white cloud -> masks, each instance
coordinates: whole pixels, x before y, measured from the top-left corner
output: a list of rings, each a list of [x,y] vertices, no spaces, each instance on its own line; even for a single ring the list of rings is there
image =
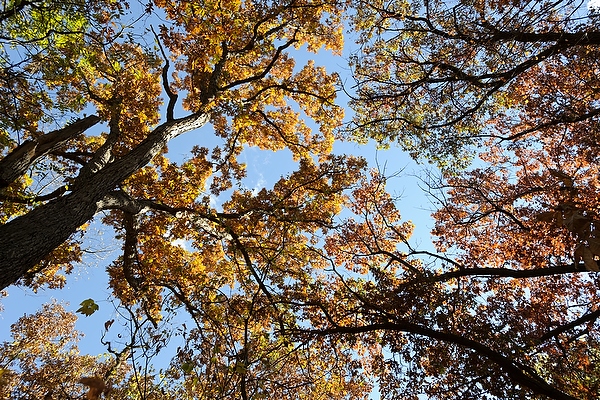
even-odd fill
[[[215,195],[211,194],[209,196],[209,205],[213,208],[217,208],[219,204],[218,199]]]
[[[261,172],[257,181],[252,190],[252,194],[254,195],[258,194],[259,191],[264,188],[266,184],[266,181],[263,176]]]
[[[180,247],[181,248],[185,250],[187,250],[187,248],[186,241],[183,239],[178,239],[171,241],[171,245]]]

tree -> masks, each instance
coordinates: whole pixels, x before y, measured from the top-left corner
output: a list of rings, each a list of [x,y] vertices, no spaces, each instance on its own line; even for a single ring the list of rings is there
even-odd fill
[[[312,62],[297,67],[291,53],[295,48],[315,52],[324,47],[338,54],[341,48],[343,1],[157,1],[129,12],[127,2],[101,1],[59,2],[41,0],[9,3],[1,15],[4,82],[0,104],[9,112],[3,113],[0,170],[0,288],[19,283],[35,288],[62,286],[71,267],[82,258],[81,238],[94,216],[116,231],[124,251],[108,268],[111,286],[131,325],[129,342],[119,347],[105,339],[106,349],[116,357],[130,348],[131,379],[108,395],[148,399],[162,395],[177,398],[257,398],[274,395],[285,398],[361,398],[371,389],[365,377],[354,373],[358,368],[345,344],[317,347],[282,337],[283,329],[295,324],[294,306],[273,293],[312,278],[317,264],[310,262],[312,247],[342,208],[346,191],[358,181],[366,165],[360,158],[330,156],[335,128],[341,123],[342,109],[334,104],[337,78]],[[289,149],[299,169],[257,193],[243,189],[244,165],[237,159],[247,145],[267,150]],[[178,350],[172,368],[158,372],[143,366],[173,334],[185,335],[186,344]],[[207,138],[191,138],[188,158],[178,163],[167,159],[168,141],[191,130]],[[191,328],[181,326],[166,328],[162,320],[180,310],[188,312]],[[210,196],[231,196],[218,210],[210,204]],[[92,397],[97,395],[93,381],[85,380]],[[198,129],[210,123],[214,136]],[[170,377],[165,388],[159,376]]]
[[[353,58],[358,94],[353,107],[358,111],[353,131],[359,138],[370,137],[385,143],[396,141],[417,157],[425,157],[442,165],[465,166],[468,159],[468,146],[482,143],[481,139],[490,138],[516,139],[537,130],[583,121],[595,121],[598,115],[598,109],[592,98],[587,98],[594,84],[579,95],[575,90],[557,93],[556,99],[531,96],[531,90],[550,91],[560,84],[553,76],[571,77],[576,80],[561,82],[568,86],[575,84],[582,88],[594,80],[595,56],[600,40],[600,32],[597,28],[598,13],[588,12],[582,2],[480,1],[474,3],[431,1],[422,2],[395,1],[361,3],[355,26],[364,32],[361,36],[362,51]],[[544,75],[545,90],[532,83],[534,75]],[[514,128],[511,134],[496,129],[498,121]],[[516,128],[522,118],[528,123]],[[582,71],[586,71],[580,80],[576,79]],[[518,112],[527,113],[527,118]]]
[[[311,63],[294,72],[294,61],[285,53],[289,47],[305,45],[314,52],[322,46],[338,50],[340,43],[340,28],[337,19],[342,4],[327,3],[317,6],[293,1],[277,5],[267,2],[247,3],[205,3],[199,10],[187,3],[158,2],[146,10],[160,9],[172,26],[162,25],[155,37],[176,61],[176,82],[168,83],[170,60],[146,49],[125,29],[116,31],[113,26],[125,6],[114,3],[82,3],[76,6],[81,16],[80,29],[52,26],[52,22],[71,10],[48,3],[26,5],[7,19],[4,35],[26,55],[22,60],[4,59],[9,78],[16,81],[5,96],[6,107],[15,107],[16,121],[7,120],[3,136],[7,153],[1,163],[5,217],[2,232],[2,288],[13,283],[46,260],[100,210],[123,208],[136,215],[151,205],[146,203],[141,210],[128,199],[130,191],[148,191],[137,185],[154,172],[164,177],[182,170],[189,188],[197,188],[180,200],[175,195],[164,205],[183,207],[189,205],[206,186],[206,180],[216,174],[212,181],[213,192],[218,193],[232,186],[231,179],[243,176],[242,167],[234,161],[245,143],[272,150],[288,147],[298,159],[307,159],[313,154],[324,156],[331,148],[332,130],[339,122],[340,111],[333,103],[335,79]],[[184,167],[170,165],[162,154],[169,139],[198,128],[210,121],[225,144],[210,155],[207,149],[197,148]],[[50,193],[38,192],[21,178],[30,168],[54,168],[56,186]],[[290,99],[320,126],[320,134],[313,133],[283,99]],[[178,90],[185,94],[182,105],[191,112],[185,117],[174,118]],[[108,132],[99,136],[84,133],[101,121],[107,122]],[[160,94],[164,90],[168,98],[164,121],[159,125]],[[87,106],[96,113],[68,123],[68,116],[84,111]],[[62,264],[78,257],[75,249],[62,249],[71,255]],[[64,125],[50,133],[43,128],[54,123]],[[150,193],[157,204],[163,203],[159,193]],[[329,23],[320,23],[325,12],[330,16]],[[14,55],[6,48],[7,58]],[[57,93],[52,99],[46,92]],[[47,25],[37,24],[37,17]],[[17,148],[11,144],[23,141]],[[152,161],[154,165],[143,170]]]
[[[42,309],[33,315],[25,315],[11,326],[12,342],[3,342],[0,346],[0,395],[3,399],[14,398],[26,399],[67,398],[77,398],[84,390],[83,385],[78,385],[77,378],[89,374],[102,376],[110,369],[110,363],[91,356],[80,355],[76,344],[81,336],[74,328],[76,316],[68,312],[58,303],[45,304]]]
[[[406,235],[388,215],[393,202],[373,199],[371,209],[364,212],[362,225],[353,224],[335,243],[345,245],[348,257],[335,265],[363,273],[360,277],[340,277],[338,286],[348,294],[341,301],[327,296],[318,319],[329,321],[314,334],[372,335],[391,355],[379,363],[383,396],[413,398],[423,391],[433,398],[521,398],[590,399],[598,397],[597,372],[594,367],[598,344],[597,214],[598,46],[597,15],[587,13],[575,2],[370,2],[359,9],[356,26],[364,30],[361,51],[354,59],[358,92],[353,104],[357,114],[352,132],[360,138],[371,137],[386,143],[397,141],[416,156],[434,161],[445,169],[441,179],[428,181],[438,208],[434,214],[437,253],[411,247]],[[481,158],[468,170],[461,169],[475,152]],[[404,242],[404,251],[394,246]],[[361,317],[348,320],[349,314]]]

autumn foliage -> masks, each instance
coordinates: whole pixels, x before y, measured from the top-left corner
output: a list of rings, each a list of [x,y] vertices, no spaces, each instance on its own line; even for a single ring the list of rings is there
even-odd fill
[[[386,143],[396,141],[416,157],[425,158],[442,167],[442,172],[423,178],[438,209],[434,212],[436,253],[424,258],[416,248],[411,254],[429,263],[418,267],[412,274],[388,287],[390,291],[404,293],[416,285],[428,286],[427,304],[401,316],[388,312],[389,300],[368,303],[380,320],[371,322],[371,326],[407,340],[395,359],[389,394],[404,386],[403,394],[424,391],[433,398],[578,398],[593,399],[599,396],[597,361],[598,325],[598,213],[598,87],[598,15],[574,2],[441,2],[395,2],[364,7],[356,23],[367,29],[363,35],[364,50],[354,60],[359,92],[352,132],[361,137],[371,137]],[[403,261],[390,256],[390,262],[402,265]]]
[[[113,234],[120,252],[105,265],[114,315],[100,327],[104,358],[79,354],[74,315],[55,302],[13,324],[11,338],[0,343],[0,394],[1,398],[88,399],[367,399],[376,390],[381,398],[484,399],[594,399],[600,397],[598,279],[600,267],[598,133],[600,117],[600,17],[577,2],[475,1],[322,1],[300,0],[156,1],[143,5],[109,0],[77,1],[11,1],[0,12],[0,287],[19,285],[35,291],[63,287],[74,269],[85,268],[90,226]],[[435,206],[432,247],[413,237],[414,224],[403,219],[383,170],[371,167],[360,156],[331,153],[336,139],[375,140],[384,148],[397,143],[419,161],[429,160],[436,168],[423,173],[423,182]],[[293,169],[258,190],[246,187],[246,150],[288,151]],[[316,54],[341,55],[344,29],[352,29],[358,42],[350,58],[352,120],[344,125],[342,104],[336,103],[340,75],[324,68]],[[83,300],[77,312],[86,316],[101,312],[94,298]],[[169,143],[182,136],[184,157],[169,152]]]

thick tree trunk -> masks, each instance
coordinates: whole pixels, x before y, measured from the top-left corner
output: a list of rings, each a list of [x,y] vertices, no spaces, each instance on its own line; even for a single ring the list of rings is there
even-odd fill
[[[65,241],[82,225],[91,220],[98,210],[98,203],[120,183],[136,171],[150,162],[154,156],[162,150],[169,140],[185,132],[198,128],[207,123],[209,118],[207,114],[199,113],[180,119],[167,122],[158,127],[137,147],[121,158],[109,164],[83,181],[77,180],[69,194],[45,204],[20,217],[14,219],[0,227],[0,289],[4,289],[18,280],[29,270],[35,266],[57,247]]]

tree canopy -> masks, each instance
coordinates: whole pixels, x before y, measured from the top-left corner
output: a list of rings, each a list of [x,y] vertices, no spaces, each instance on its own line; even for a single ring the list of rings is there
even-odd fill
[[[0,345],[0,397],[36,399],[155,399],[355,399],[359,398],[454,399],[594,399],[600,397],[598,279],[600,269],[598,133],[600,118],[600,14],[575,1],[466,1],[158,0],[147,4],[97,0],[14,0],[0,11],[0,289],[18,285],[35,290],[64,287],[74,266],[86,263],[85,237],[91,223],[113,233],[121,253],[105,265],[116,317],[101,326],[104,356],[80,354],[74,315],[55,302],[15,322],[8,339]],[[355,154],[332,154],[335,139],[365,143],[372,138],[390,152],[405,151],[436,166],[422,171],[422,179],[434,206],[433,246],[417,246],[412,223],[403,219],[384,172]],[[289,150],[295,169],[261,190],[245,189],[244,150],[252,147],[264,150]],[[345,44],[351,48],[350,121],[343,121],[345,104],[337,99],[344,71],[325,70],[319,60],[325,50],[339,57]],[[189,145],[183,161],[169,158],[168,143],[181,135]],[[97,312],[96,299],[86,299],[77,312],[85,316]],[[344,30],[351,30],[357,46],[343,38]],[[173,336],[183,341],[176,349],[169,342]]]

